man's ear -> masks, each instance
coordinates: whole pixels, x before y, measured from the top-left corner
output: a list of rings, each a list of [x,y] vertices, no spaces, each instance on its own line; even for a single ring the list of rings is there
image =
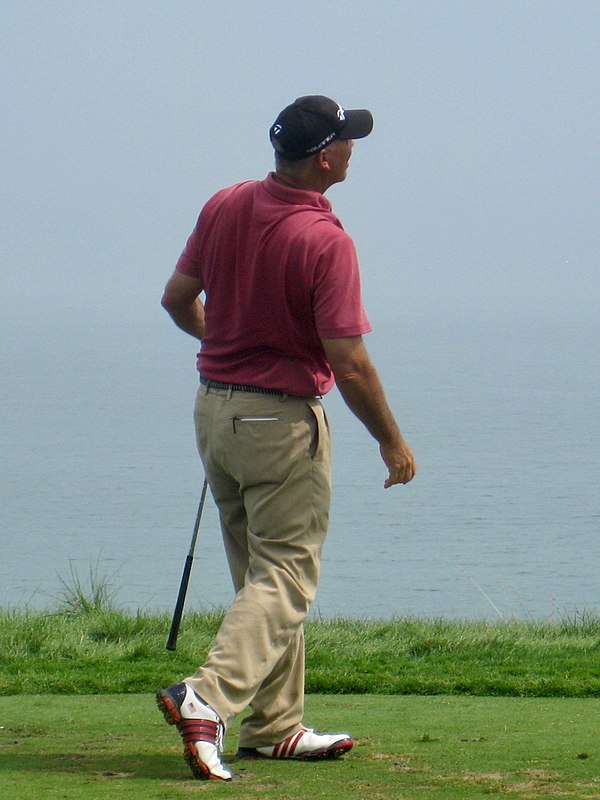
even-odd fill
[[[327,171],[331,170],[331,164],[330,164],[328,148],[324,148],[317,152],[317,162],[320,168]]]

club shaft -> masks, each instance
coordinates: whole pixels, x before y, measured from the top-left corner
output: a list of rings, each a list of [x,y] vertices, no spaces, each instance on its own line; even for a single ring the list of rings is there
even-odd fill
[[[181,579],[176,603],[169,634],[166,649],[172,651],[176,649],[177,640],[183,613],[184,606],[193,562],[195,549],[204,505],[208,486],[206,478],[204,481],[195,522],[194,529],[189,551],[185,561]]]

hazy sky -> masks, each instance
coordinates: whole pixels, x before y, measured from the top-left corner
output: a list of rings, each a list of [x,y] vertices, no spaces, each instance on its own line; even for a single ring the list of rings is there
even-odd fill
[[[0,304],[5,322],[17,315],[22,326],[46,317],[68,321],[83,315],[159,317],[158,297],[203,203],[215,189],[241,179],[263,177],[273,164],[267,130],[280,109],[301,94],[324,92],[348,107],[369,107],[375,118],[374,134],[356,145],[348,181],[329,191],[335,209],[358,245],[370,315],[387,320],[442,314],[455,308],[470,314],[544,307],[594,314],[598,302],[600,91],[600,4],[596,1],[381,0],[337,2],[122,0],[32,2],[5,0],[0,11],[2,112],[2,290]]]

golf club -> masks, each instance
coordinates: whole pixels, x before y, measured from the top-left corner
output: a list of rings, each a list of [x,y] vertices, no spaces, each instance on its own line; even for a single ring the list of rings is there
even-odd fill
[[[194,529],[189,551],[185,561],[175,608],[168,639],[166,649],[171,651],[175,651],[188,586],[193,562],[195,547],[208,486],[206,478],[205,477],[203,485],[194,527]]]

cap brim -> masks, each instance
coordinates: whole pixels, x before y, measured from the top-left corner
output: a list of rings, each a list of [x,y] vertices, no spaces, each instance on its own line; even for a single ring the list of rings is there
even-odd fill
[[[373,128],[373,118],[371,112],[365,109],[357,109],[351,110],[345,109],[345,116],[346,119],[344,125],[338,133],[338,138],[355,139],[363,138],[369,135]]]

